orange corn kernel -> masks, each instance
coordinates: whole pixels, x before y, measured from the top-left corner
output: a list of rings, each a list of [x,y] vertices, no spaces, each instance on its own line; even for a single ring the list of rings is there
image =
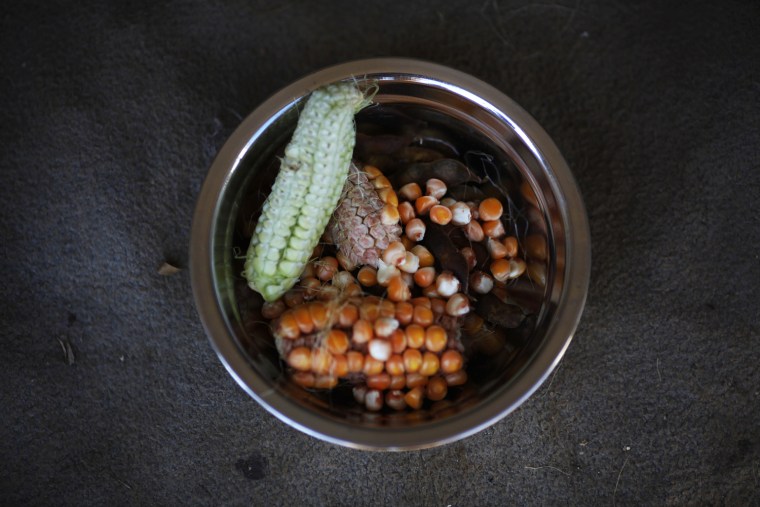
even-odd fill
[[[429,286],[435,281],[436,275],[435,268],[431,266],[427,267],[421,268],[414,274],[414,280],[417,285],[422,288],[425,288]]]
[[[440,367],[440,363],[438,355],[432,352],[428,351],[423,354],[421,366],[419,372],[420,374],[428,377],[433,375],[438,372]]]
[[[325,344],[329,352],[333,354],[343,354],[348,350],[349,344],[349,339],[347,335],[344,331],[337,329],[331,329],[328,334],[325,340]]]
[[[377,284],[377,270],[371,266],[363,266],[356,275],[356,278],[360,281],[358,282],[366,287],[371,287]]]
[[[303,334],[307,334],[311,333],[314,329],[314,323],[311,317],[308,306],[307,304],[302,304],[292,310],[292,314],[295,319],[301,333]]]
[[[333,358],[332,354],[327,350],[323,348],[318,348],[313,350],[311,357],[311,368],[313,372],[319,375],[323,375],[328,373],[332,364]]]
[[[430,196],[422,196],[415,200],[415,205],[414,207],[417,215],[426,215],[429,211],[434,205],[438,204],[438,200],[434,197]]]
[[[328,256],[320,259],[315,263],[316,267],[316,273],[317,277],[324,282],[331,280],[334,275],[338,269],[338,260],[334,257]]]
[[[291,377],[296,384],[304,388],[313,388],[315,384],[315,376],[310,372],[298,371],[293,373]]]
[[[406,385],[406,379],[405,375],[392,375],[391,377],[390,384],[389,388],[395,390],[399,389],[403,389]]]
[[[393,317],[380,317],[374,321],[374,332],[375,336],[383,338],[388,338],[393,332],[397,330],[399,326],[399,322]]]
[[[378,190],[388,188],[393,188],[390,182],[384,175],[380,174],[372,180],[374,188]]]
[[[421,387],[426,385],[428,381],[428,377],[419,373],[406,373],[406,387],[412,389],[416,387]]]
[[[435,261],[434,257],[426,247],[422,245],[416,245],[409,250],[419,258],[419,267],[430,267],[434,265]]]
[[[383,176],[382,172],[377,167],[370,165],[365,165],[362,170],[366,173],[369,180],[373,180],[379,176]]]
[[[432,324],[434,317],[432,310],[428,308],[421,306],[415,306],[413,317],[413,323],[421,326],[426,327]]]
[[[353,304],[347,303],[340,308],[338,315],[338,322],[339,326],[347,328],[353,326],[358,319],[359,312],[357,307]]]
[[[500,238],[505,234],[505,230],[501,220],[482,221],[482,228],[485,235],[492,238]]]
[[[489,254],[492,259],[501,259],[507,257],[508,250],[507,249],[502,242],[497,239],[490,237],[486,238],[486,246]]]
[[[308,308],[309,314],[312,321],[316,330],[320,330],[324,328],[327,324],[329,317],[327,310],[327,306],[322,302],[313,302],[308,304]]]
[[[344,377],[349,373],[348,367],[348,363],[346,355],[342,354],[334,354],[330,369],[330,374],[335,376],[339,378]]]
[[[395,317],[395,306],[394,302],[385,299],[378,301],[379,317],[391,318]]]
[[[277,322],[275,327],[276,331],[275,335],[288,339],[297,339],[300,335],[300,329],[297,321],[293,314],[292,309],[283,313]]]
[[[401,222],[405,224],[416,217],[416,214],[413,205],[410,203],[405,201],[400,203],[397,208]]]
[[[422,362],[422,355],[418,349],[409,348],[404,351],[402,356],[403,360],[404,366],[405,371],[409,373],[414,373],[418,372],[421,366]]]
[[[366,297],[366,300],[360,304],[359,309],[359,315],[361,320],[365,320],[369,322],[374,322],[380,315],[380,306],[377,301]]]
[[[404,362],[402,356],[398,354],[393,354],[385,363],[385,370],[391,375],[402,375],[405,373]]]
[[[413,304],[407,301],[396,302],[395,309],[395,313],[394,315],[401,325],[407,325],[412,321],[414,308]]]
[[[406,334],[403,329],[398,329],[393,332],[389,338],[391,345],[392,352],[395,354],[400,354],[405,350],[407,346],[407,341]]]
[[[479,216],[480,220],[487,221],[498,220],[502,216],[503,210],[503,204],[497,199],[492,197],[482,200],[478,207]]]
[[[335,387],[338,383],[337,377],[330,375],[318,375],[315,379],[314,388],[321,389],[331,389]]]
[[[363,373],[366,375],[375,375],[383,372],[384,368],[384,361],[380,361],[376,359],[369,355],[367,355],[364,360]]]
[[[411,324],[406,327],[405,332],[408,347],[414,349],[419,349],[424,345],[425,341],[425,331],[423,327],[419,325],[415,324]]]
[[[430,379],[426,387],[426,397],[433,401],[437,401],[441,400],[446,397],[448,389],[448,385],[443,377],[436,376]]]
[[[410,250],[416,245],[416,242],[409,238],[404,234],[402,234],[400,241],[401,241],[405,248],[405,249]]]
[[[365,320],[359,319],[353,324],[352,335],[352,341],[359,344],[366,343],[372,339],[373,335],[373,327],[371,323]]]
[[[380,218],[382,225],[392,225],[397,224],[400,220],[400,215],[398,209],[395,205],[389,204],[385,204],[381,210],[381,214]]]
[[[491,264],[490,269],[494,279],[500,282],[505,282],[509,278],[510,270],[510,261],[506,259],[498,259]]]
[[[384,390],[390,388],[390,374],[383,372],[373,375],[369,375],[366,380],[367,386],[371,389]]]
[[[401,197],[407,201],[414,201],[422,196],[422,191],[420,186],[416,182],[411,182],[401,187],[398,192]]]
[[[426,329],[425,344],[426,349],[431,352],[439,352],[445,349],[448,342],[448,337],[445,329],[437,325],[431,325]]]
[[[455,372],[447,374],[444,377],[447,383],[450,387],[462,385],[466,383],[468,377],[464,369],[461,369]]]
[[[413,409],[417,410],[422,406],[424,390],[422,386],[417,386],[407,392],[404,396],[404,400],[407,405]]]
[[[453,373],[462,369],[463,363],[463,357],[459,351],[452,349],[448,349],[441,355],[440,364],[441,371],[445,374]]]
[[[406,284],[401,276],[396,276],[391,279],[387,290],[388,298],[392,301],[397,302],[406,301],[411,298],[411,291],[408,285]]]
[[[365,356],[361,352],[355,351],[348,351],[346,355],[348,371],[352,373],[357,373],[362,371],[364,367]]]
[[[306,347],[296,347],[288,354],[287,361],[288,365],[297,370],[302,371],[307,371],[311,370],[312,358],[312,353],[310,348]]]
[[[450,209],[444,206],[440,205],[434,205],[429,212],[430,220],[436,224],[445,225],[451,222],[452,218],[452,213]]]
[[[410,303],[414,305],[415,306],[422,306],[427,308],[431,308],[431,305],[430,298],[423,296],[419,297],[417,297],[410,300]]]
[[[518,241],[516,237],[512,236],[508,236],[504,238],[502,242],[505,248],[507,253],[507,257],[512,258],[516,257],[519,251],[518,248]]]
[[[395,191],[391,188],[384,188],[378,191],[378,196],[383,203],[390,205],[394,207],[397,207],[399,203],[398,197]]]

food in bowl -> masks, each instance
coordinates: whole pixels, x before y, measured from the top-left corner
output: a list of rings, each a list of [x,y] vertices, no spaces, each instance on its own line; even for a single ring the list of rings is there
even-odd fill
[[[512,177],[517,172],[504,170],[496,156],[410,108],[369,105],[371,93],[349,80],[331,84],[311,92],[291,139],[276,157],[280,169],[257,181],[238,219],[242,242],[248,244],[243,272],[250,291],[241,293],[240,308],[244,321],[258,327],[264,322],[289,379],[302,388],[370,412],[388,412],[426,409],[468,389],[469,370],[483,366],[484,354],[512,348],[509,344],[531,333],[546,283],[547,242],[542,229],[532,227],[525,214],[536,198],[529,186]],[[256,209],[265,194],[264,205]]]

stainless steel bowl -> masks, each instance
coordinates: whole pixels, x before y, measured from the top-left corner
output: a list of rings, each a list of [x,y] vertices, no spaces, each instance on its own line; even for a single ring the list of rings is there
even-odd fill
[[[197,309],[214,349],[231,375],[261,405],[284,422],[312,436],[350,447],[378,450],[399,450],[431,447],[467,437],[493,424],[514,410],[537,389],[557,365],[571,341],[585,303],[590,273],[590,236],[586,213],[576,182],[555,144],[533,118],[502,92],[469,75],[437,64],[407,59],[389,58],[355,61],[324,69],[293,83],[271,97],[244,120],[219,152],[202,187],[193,219],[190,258],[191,277]],[[378,82],[379,90],[374,101],[385,106],[399,106],[470,141],[492,155],[511,191],[520,182],[527,211],[525,227],[544,236],[548,243],[548,259],[544,262],[545,285],[535,284],[539,310],[531,328],[502,344],[490,343],[487,366],[476,366],[481,375],[450,400],[420,412],[385,414],[365,413],[338,398],[311,393],[290,384],[265,329],[252,327],[245,320],[247,300],[252,299],[241,282],[236,255],[242,253],[234,238],[240,209],[257,176],[272,170],[275,151],[289,139],[306,96],[312,90],[327,83],[348,79]]]

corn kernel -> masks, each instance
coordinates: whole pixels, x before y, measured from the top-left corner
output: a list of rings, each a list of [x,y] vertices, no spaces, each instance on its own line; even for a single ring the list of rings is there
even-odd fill
[[[405,233],[411,240],[419,242],[423,239],[426,231],[426,227],[424,222],[418,218],[414,218],[407,223],[405,227]]]
[[[353,325],[352,334],[352,341],[359,344],[366,343],[372,339],[373,335],[373,327],[371,323],[365,320],[361,320],[361,319],[356,321]]]
[[[460,282],[450,271],[445,271],[437,276],[435,286],[438,294],[443,297],[448,297],[459,291],[460,287]]]
[[[415,324],[409,324],[405,329],[405,333],[408,347],[413,349],[417,349],[421,348],[424,344],[425,340],[425,331],[423,327],[419,325]]]
[[[422,196],[415,200],[415,210],[417,214],[421,216],[426,215],[429,211],[434,205],[438,204],[438,200],[434,197],[430,196]]]
[[[503,210],[502,202],[495,198],[486,198],[478,205],[479,215],[480,219],[486,221],[497,220],[502,216]]]
[[[425,344],[426,349],[431,352],[439,352],[445,349],[448,342],[448,337],[445,329],[437,325],[431,325],[426,329]]]
[[[410,203],[405,201],[400,203],[397,208],[401,222],[405,224],[416,217],[416,214],[413,205]]]
[[[500,238],[505,234],[505,230],[503,224],[500,220],[482,221],[482,228],[485,235],[492,238]]]
[[[467,225],[472,219],[472,213],[470,207],[466,203],[459,201],[461,202],[457,202],[450,207],[452,213],[452,217],[451,221],[454,225],[463,226]]]
[[[328,334],[325,340],[325,344],[329,352],[333,354],[342,354],[346,352],[349,346],[349,340],[347,335],[344,331],[337,329],[331,329]]]
[[[445,374],[453,373],[462,369],[463,363],[463,357],[459,351],[453,349],[449,349],[444,351],[440,359],[440,365],[441,371]]]
[[[407,201],[414,201],[422,196],[422,191],[420,186],[416,182],[412,182],[402,186],[399,190],[399,195]]]
[[[426,387],[426,397],[433,401],[437,401],[441,400],[446,397],[448,391],[448,387],[446,382],[443,377],[436,376],[430,379]]]
[[[452,213],[450,209],[444,206],[440,205],[435,205],[430,208],[429,212],[429,216],[431,221],[437,224],[444,225],[448,224],[452,219]]]
[[[384,362],[391,356],[392,350],[390,342],[388,340],[377,338],[373,338],[375,339],[370,340],[368,346],[368,351],[371,357],[379,361]]]
[[[434,257],[426,247],[422,245],[416,245],[409,250],[419,258],[419,267],[429,267],[434,265],[435,261]]]
[[[426,194],[430,196],[434,197],[438,200],[443,198],[447,192],[447,187],[445,183],[441,180],[436,178],[432,178],[427,180],[426,185]]]
[[[474,219],[464,226],[464,231],[467,238],[471,241],[476,242],[480,242],[485,238],[485,234],[479,222]]]
[[[311,349],[307,347],[296,347],[288,354],[287,361],[288,365],[297,370],[302,371],[307,371],[311,370],[312,357]]]

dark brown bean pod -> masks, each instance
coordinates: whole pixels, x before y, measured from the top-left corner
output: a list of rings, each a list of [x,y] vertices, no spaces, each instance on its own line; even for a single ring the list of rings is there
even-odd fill
[[[487,321],[508,328],[517,328],[523,322],[525,315],[519,306],[505,303],[492,293],[488,293],[478,298],[476,306],[476,312]]]

